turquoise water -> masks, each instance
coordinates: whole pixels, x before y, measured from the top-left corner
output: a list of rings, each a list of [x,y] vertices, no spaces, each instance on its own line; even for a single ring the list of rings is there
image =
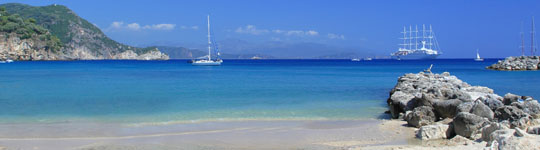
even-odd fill
[[[508,92],[536,97],[540,97],[540,71],[524,71],[512,72],[487,70],[483,68],[497,61],[488,59],[484,62],[475,62],[471,60],[445,60],[411,61],[377,60],[366,62],[352,62],[348,60],[226,60],[222,66],[192,66],[184,60],[172,60],[170,61],[56,61],[18,62],[7,64],[0,64],[0,122],[6,123],[19,122],[184,122],[214,120],[279,119],[361,119],[382,117],[386,107],[385,102],[398,77],[406,73],[419,72],[434,63],[433,71],[438,73],[446,71],[473,85],[487,86],[502,95]]]

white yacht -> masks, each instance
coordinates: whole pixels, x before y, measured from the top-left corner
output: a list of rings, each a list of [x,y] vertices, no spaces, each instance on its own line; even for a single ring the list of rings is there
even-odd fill
[[[198,59],[192,61],[192,65],[201,66],[219,66],[224,61],[219,58],[220,53],[218,52],[217,51],[216,59],[212,59],[212,46],[210,30],[210,22],[209,15],[207,16],[208,30],[208,55]]]

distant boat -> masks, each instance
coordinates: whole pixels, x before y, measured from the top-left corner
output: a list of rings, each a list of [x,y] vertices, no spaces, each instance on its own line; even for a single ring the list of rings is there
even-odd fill
[[[351,61],[360,61],[360,59],[358,58],[355,58],[351,59]]]
[[[373,59],[371,57],[367,57],[362,60],[366,61],[371,61]]]
[[[478,50],[477,48],[477,51],[476,58],[473,60],[478,61],[484,61],[484,59],[480,57]]]
[[[203,57],[202,59],[194,60],[192,61],[192,65],[201,66],[219,66],[224,61],[219,58],[220,53],[218,51],[216,59],[212,59],[211,55],[212,51],[212,46],[210,28],[210,24],[209,15],[207,16],[208,30],[208,55]]]
[[[397,52],[391,54],[391,59],[402,60],[407,60],[430,59],[436,59],[441,53],[434,49],[439,48],[438,43],[436,39],[433,30],[430,24],[429,29],[428,31],[423,24],[422,27],[422,35],[420,43],[423,45],[420,49],[418,46],[419,45],[418,40],[420,38],[418,35],[418,27],[416,27],[416,31],[412,31],[412,26],[409,26],[409,30],[408,32],[405,26],[403,29],[403,43]],[[415,34],[413,37],[413,33]]]

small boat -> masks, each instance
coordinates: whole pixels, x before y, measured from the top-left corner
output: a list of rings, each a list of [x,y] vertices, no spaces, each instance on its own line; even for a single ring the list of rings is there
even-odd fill
[[[217,57],[216,59],[212,59],[212,43],[210,29],[210,24],[209,15],[207,16],[208,24],[208,55],[202,57],[206,57],[204,59],[194,60],[191,63],[192,65],[197,66],[219,66],[224,61],[219,58],[220,53],[218,51],[217,53]],[[214,47],[216,47],[215,45]]]
[[[477,54],[475,59],[473,60],[478,61],[484,61],[484,59],[480,57],[478,50],[477,48]]]
[[[357,58],[353,58],[353,59],[350,60],[352,61],[359,61],[361,60]]]
[[[373,59],[371,57],[367,57],[367,58],[362,59],[365,61],[371,61]]]

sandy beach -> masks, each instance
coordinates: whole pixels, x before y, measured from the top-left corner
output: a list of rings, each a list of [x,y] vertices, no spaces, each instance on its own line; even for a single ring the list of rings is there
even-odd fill
[[[391,148],[413,144],[417,144],[418,140],[414,139],[413,128],[403,126],[406,122],[391,120],[357,120],[335,121],[240,121],[189,123],[157,125],[125,124],[65,123],[41,124],[0,124],[0,144],[6,149],[32,149],[47,150],[70,149],[192,149],[361,149],[373,147],[379,147]]]

